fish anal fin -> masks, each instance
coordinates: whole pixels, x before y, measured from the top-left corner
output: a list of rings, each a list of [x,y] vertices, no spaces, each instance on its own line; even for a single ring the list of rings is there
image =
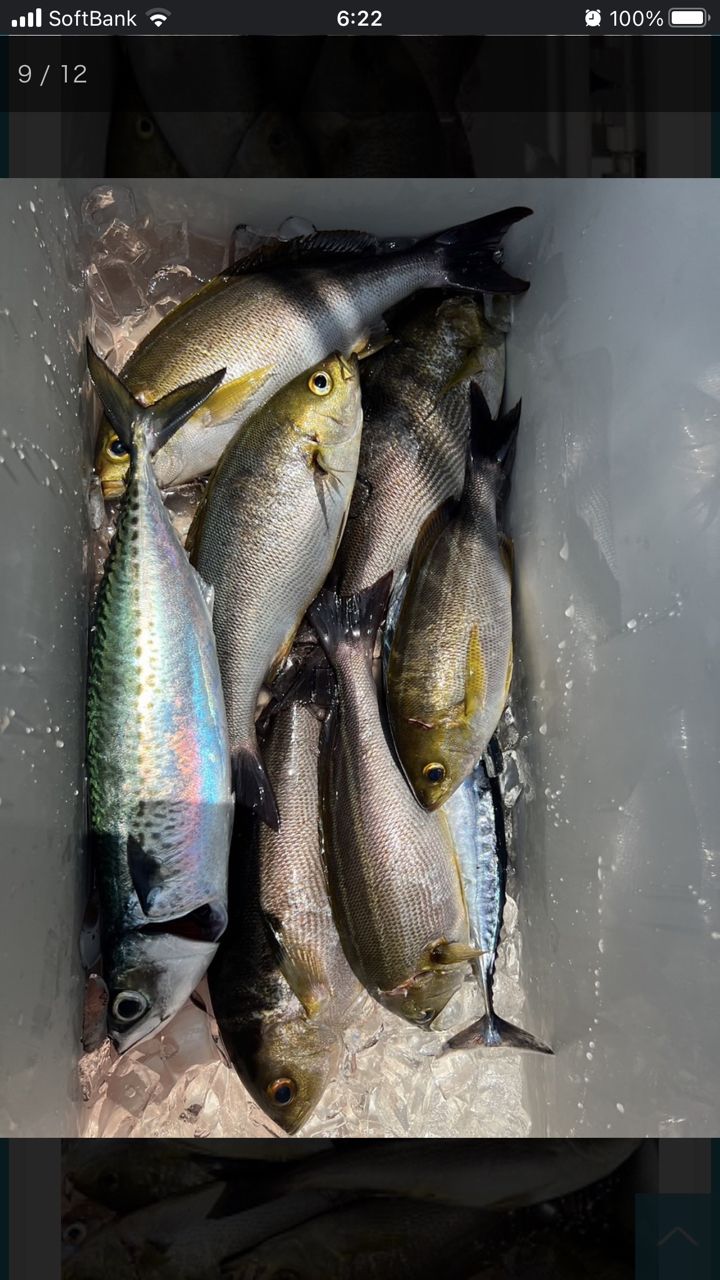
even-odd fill
[[[478,625],[474,623],[471,628],[468,643],[466,663],[464,715],[467,720],[473,719],[481,710],[484,702],[486,687],[486,674]]]

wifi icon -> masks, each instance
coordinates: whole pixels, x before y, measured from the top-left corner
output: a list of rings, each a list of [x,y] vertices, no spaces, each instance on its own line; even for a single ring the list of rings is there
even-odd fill
[[[164,8],[154,8],[146,11],[146,15],[155,26],[159,29],[164,24],[171,15],[170,11]]]

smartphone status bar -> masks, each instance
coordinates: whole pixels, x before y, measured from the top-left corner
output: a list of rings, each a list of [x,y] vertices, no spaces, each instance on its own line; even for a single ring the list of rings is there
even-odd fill
[[[10,35],[161,35],[383,35],[566,35],[713,34],[713,12],[701,7],[661,7],[654,3],[633,8],[594,7],[581,0],[518,0],[491,0],[471,5],[465,0],[389,0],[371,0],[367,8],[341,0],[314,0],[299,6],[295,0],[274,0],[273,4],[239,7],[235,0],[217,0],[211,5],[199,5],[196,0],[170,0],[170,7],[151,5],[147,8],[97,7],[69,8],[29,7],[3,2],[0,12],[1,30]]]

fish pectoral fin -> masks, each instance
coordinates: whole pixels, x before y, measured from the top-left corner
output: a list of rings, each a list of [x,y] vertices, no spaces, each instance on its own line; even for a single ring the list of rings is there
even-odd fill
[[[468,643],[466,665],[464,715],[466,719],[470,720],[482,710],[486,689],[486,675],[478,624],[474,624],[471,628]]]
[[[450,391],[482,372],[485,366],[485,350],[481,344],[468,352],[458,369],[442,387],[439,393],[440,397],[447,395]]]
[[[264,912],[263,919],[272,951],[280,970],[310,1019],[315,1018],[329,1000],[331,995],[317,955],[309,945],[293,945],[292,955],[286,945],[281,921],[276,917]]]
[[[274,365],[269,365],[244,374],[239,377],[220,386],[208,399],[195,419],[200,425],[211,428],[232,420],[247,403],[263,386],[274,371]]]
[[[483,954],[481,950],[466,943],[454,942],[444,938],[440,938],[429,943],[420,956],[418,968],[419,972],[442,969],[475,960],[479,956]]]
[[[308,464],[312,471],[316,491],[327,529],[329,530],[329,519],[327,507],[327,499],[328,491],[340,495],[342,491],[341,473],[329,466],[323,454],[322,447],[313,441],[309,445],[307,449]]]
[[[162,864],[144,848],[140,840],[130,833],[127,840],[127,865],[130,876],[143,912],[149,918],[162,915],[162,900],[165,887]]]

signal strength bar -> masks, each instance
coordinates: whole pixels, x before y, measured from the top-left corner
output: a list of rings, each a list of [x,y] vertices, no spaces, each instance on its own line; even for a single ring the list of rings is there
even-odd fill
[[[33,11],[28,12],[27,16],[20,16],[19,18],[11,20],[11,28],[40,28],[42,25],[42,9],[38,7]]]

